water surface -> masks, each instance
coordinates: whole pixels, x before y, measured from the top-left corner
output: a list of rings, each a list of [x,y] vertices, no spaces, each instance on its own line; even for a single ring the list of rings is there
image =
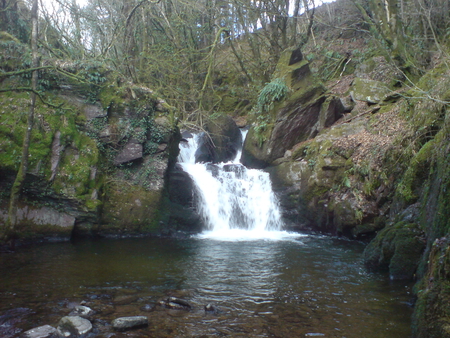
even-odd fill
[[[327,237],[309,236],[291,237],[280,240],[232,240],[224,241],[207,238],[171,239],[152,238],[140,239],[88,241],[73,244],[64,243],[28,248],[14,254],[0,255],[0,316],[10,309],[25,308],[31,309],[17,325],[22,330],[45,324],[56,326],[59,319],[70,312],[70,307],[83,301],[98,312],[93,319],[95,330],[91,337],[306,337],[387,338],[410,337],[409,287],[401,283],[391,283],[385,275],[366,273],[361,261],[362,244]],[[109,324],[112,319],[127,315],[147,315],[151,325],[144,329],[113,335]],[[191,311],[169,310],[155,304],[170,295],[186,299],[193,307]],[[205,313],[204,306],[210,303],[221,310],[217,314]],[[140,309],[145,305],[153,310],[148,313]]]

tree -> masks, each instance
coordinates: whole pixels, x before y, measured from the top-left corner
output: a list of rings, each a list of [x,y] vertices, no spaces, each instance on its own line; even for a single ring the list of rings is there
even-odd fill
[[[31,87],[32,91],[30,95],[30,107],[27,119],[26,131],[24,136],[20,166],[15,180],[11,189],[8,216],[5,230],[3,236],[6,241],[11,240],[11,246],[14,247],[15,233],[15,226],[17,222],[17,215],[18,203],[21,191],[22,190],[28,169],[28,162],[30,142],[34,119],[34,114],[36,103],[37,93],[38,75],[39,59],[37,41],[38,43],[38,0],[33,0],[31,15],[31,21],[32,29],[31,38],[32,60],[32,66],[35,70],[32,72]]]

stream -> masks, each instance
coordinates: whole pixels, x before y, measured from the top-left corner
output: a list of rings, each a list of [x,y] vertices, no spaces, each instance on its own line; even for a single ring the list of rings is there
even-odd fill
[[[195,137],[182,146],[179,162],[195,181],[197,209],[205,225],[205,231],[198,235],[182,238],[103,239],[70,243],[59,243],[23,248],[15,254],[0,254],[0,338],[17,338],[23,331],[46,324],[56,327],[61,317],[68,315],[76,305],[83,304],[96,311],[90,318],[94,328],[86,337],[281,337],[406,338],[411,336],[410,326],[412,310],[409,304],[411,284],[390,281],[387,275],[367,273],[362,263],[363,243],[324,236],[284,232],[276,195],[272,192],[269,175],[261,171],[248,169],[239,164],[239,153],[233,162],[214,165],[195,163],[196,141]],[[117,317],[147,315],[149,327],[125,332],[114,332],[110,322]],[[169,297],[176,297],[190,304],[190,309],[171,309],[160,304]],[[204,310],[208,303],[214,311]]]
[[[61,317],[68,314],[73,306],[82,302],[96,311],[93,322],[95,330],[90,336],[97,337],[303,337],[312,336],[358,338],[410,338],[410,318],[412,310],[408,304],[410,288],[403,283],[389,281],[386,275],[366,273],[361,258],[363,244],[329,237],[309,235],[275,240],[219,240],[197,237],[182,239],[155,238],[87,241],[76,243],[58,243],[22,249],[19,253],[0,255],[0,328],[2,315],[12,309],[28,309],[15,326],[23,331],[46,323],[55,327]],[[150,323],[148,328],[114,335],[110,323],[115,317],[146,314]],[[190,311],[166,309],[157,305],[157,301],[172,295],[186,300],[193,306]],[[210,303],[220,310],[216,313],[206,313],[203,307]]]

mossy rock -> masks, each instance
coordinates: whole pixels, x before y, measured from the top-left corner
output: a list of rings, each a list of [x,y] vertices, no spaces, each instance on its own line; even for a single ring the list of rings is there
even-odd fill
[[[351,95],[353,100],[360,101],[365,101],[373,104],[378,103],[388,96],[390,90],[383,82],[367,79],[359,78],[355,78],[351,90]]]
[[[398,185],[396,190],[397,196],[402,198],[406,203],[411,204],[415,202],[419,198],[422,187],[422,183],[428,179],[430,165],[433,159],[433,154],[435,147],[435,141],[431,140],[422,146],[420,150],[411,160],[409,166]]]
[[[414,337],[421,338],[450,338],[450,280],[450,241],[447,236],[434,241],[428,259],[428,271],[420,283],[416,286],[417,294],[417,301],[415,305],[413,317],[413,327]]]
[[[130,185],[130,183],[125,181],[117,181],[108,185],[104,191],[104,197],[101,220],[101,224],[96,231],[101,235],[110,234],[133,234],[152,233],[159,230],[159,221],[161,214],[161,206],[163,199],[163,190],[148,190],[141,186],[135,185]]]
[[[423,231],[416,223],[407,223],[402,221],[390,226],[386,227],[378,233],[376,237],[366,248],[364,252],[364,261],[366,266],[372,270],[384,270],[389,271],[391,279],[401,280],[404,279],[408,280],[413,278],[417,269],[421,257],[425,248],[425,244],[423,238]]]

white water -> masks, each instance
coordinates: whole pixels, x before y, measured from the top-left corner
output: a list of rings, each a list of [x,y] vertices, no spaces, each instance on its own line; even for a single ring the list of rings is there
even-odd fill
[[[272,190],[269,174],[259,170],[245,168],[239,161],[241,155],[239,151],[234,161],[215,165],[199,163],[195,163],[195,152],[197,148],[197,135],[181,144],[178,160],[182,167],[192,178],[196,186],[198,196],[197,209],[207,228],[199,237],[204,238],[211,238],[223,240],[250,240],[261,239],[276,240],[294,236],[298,238],[299,234],[291,234],[282,230],[283,223],[281,217],[277,199]]]

